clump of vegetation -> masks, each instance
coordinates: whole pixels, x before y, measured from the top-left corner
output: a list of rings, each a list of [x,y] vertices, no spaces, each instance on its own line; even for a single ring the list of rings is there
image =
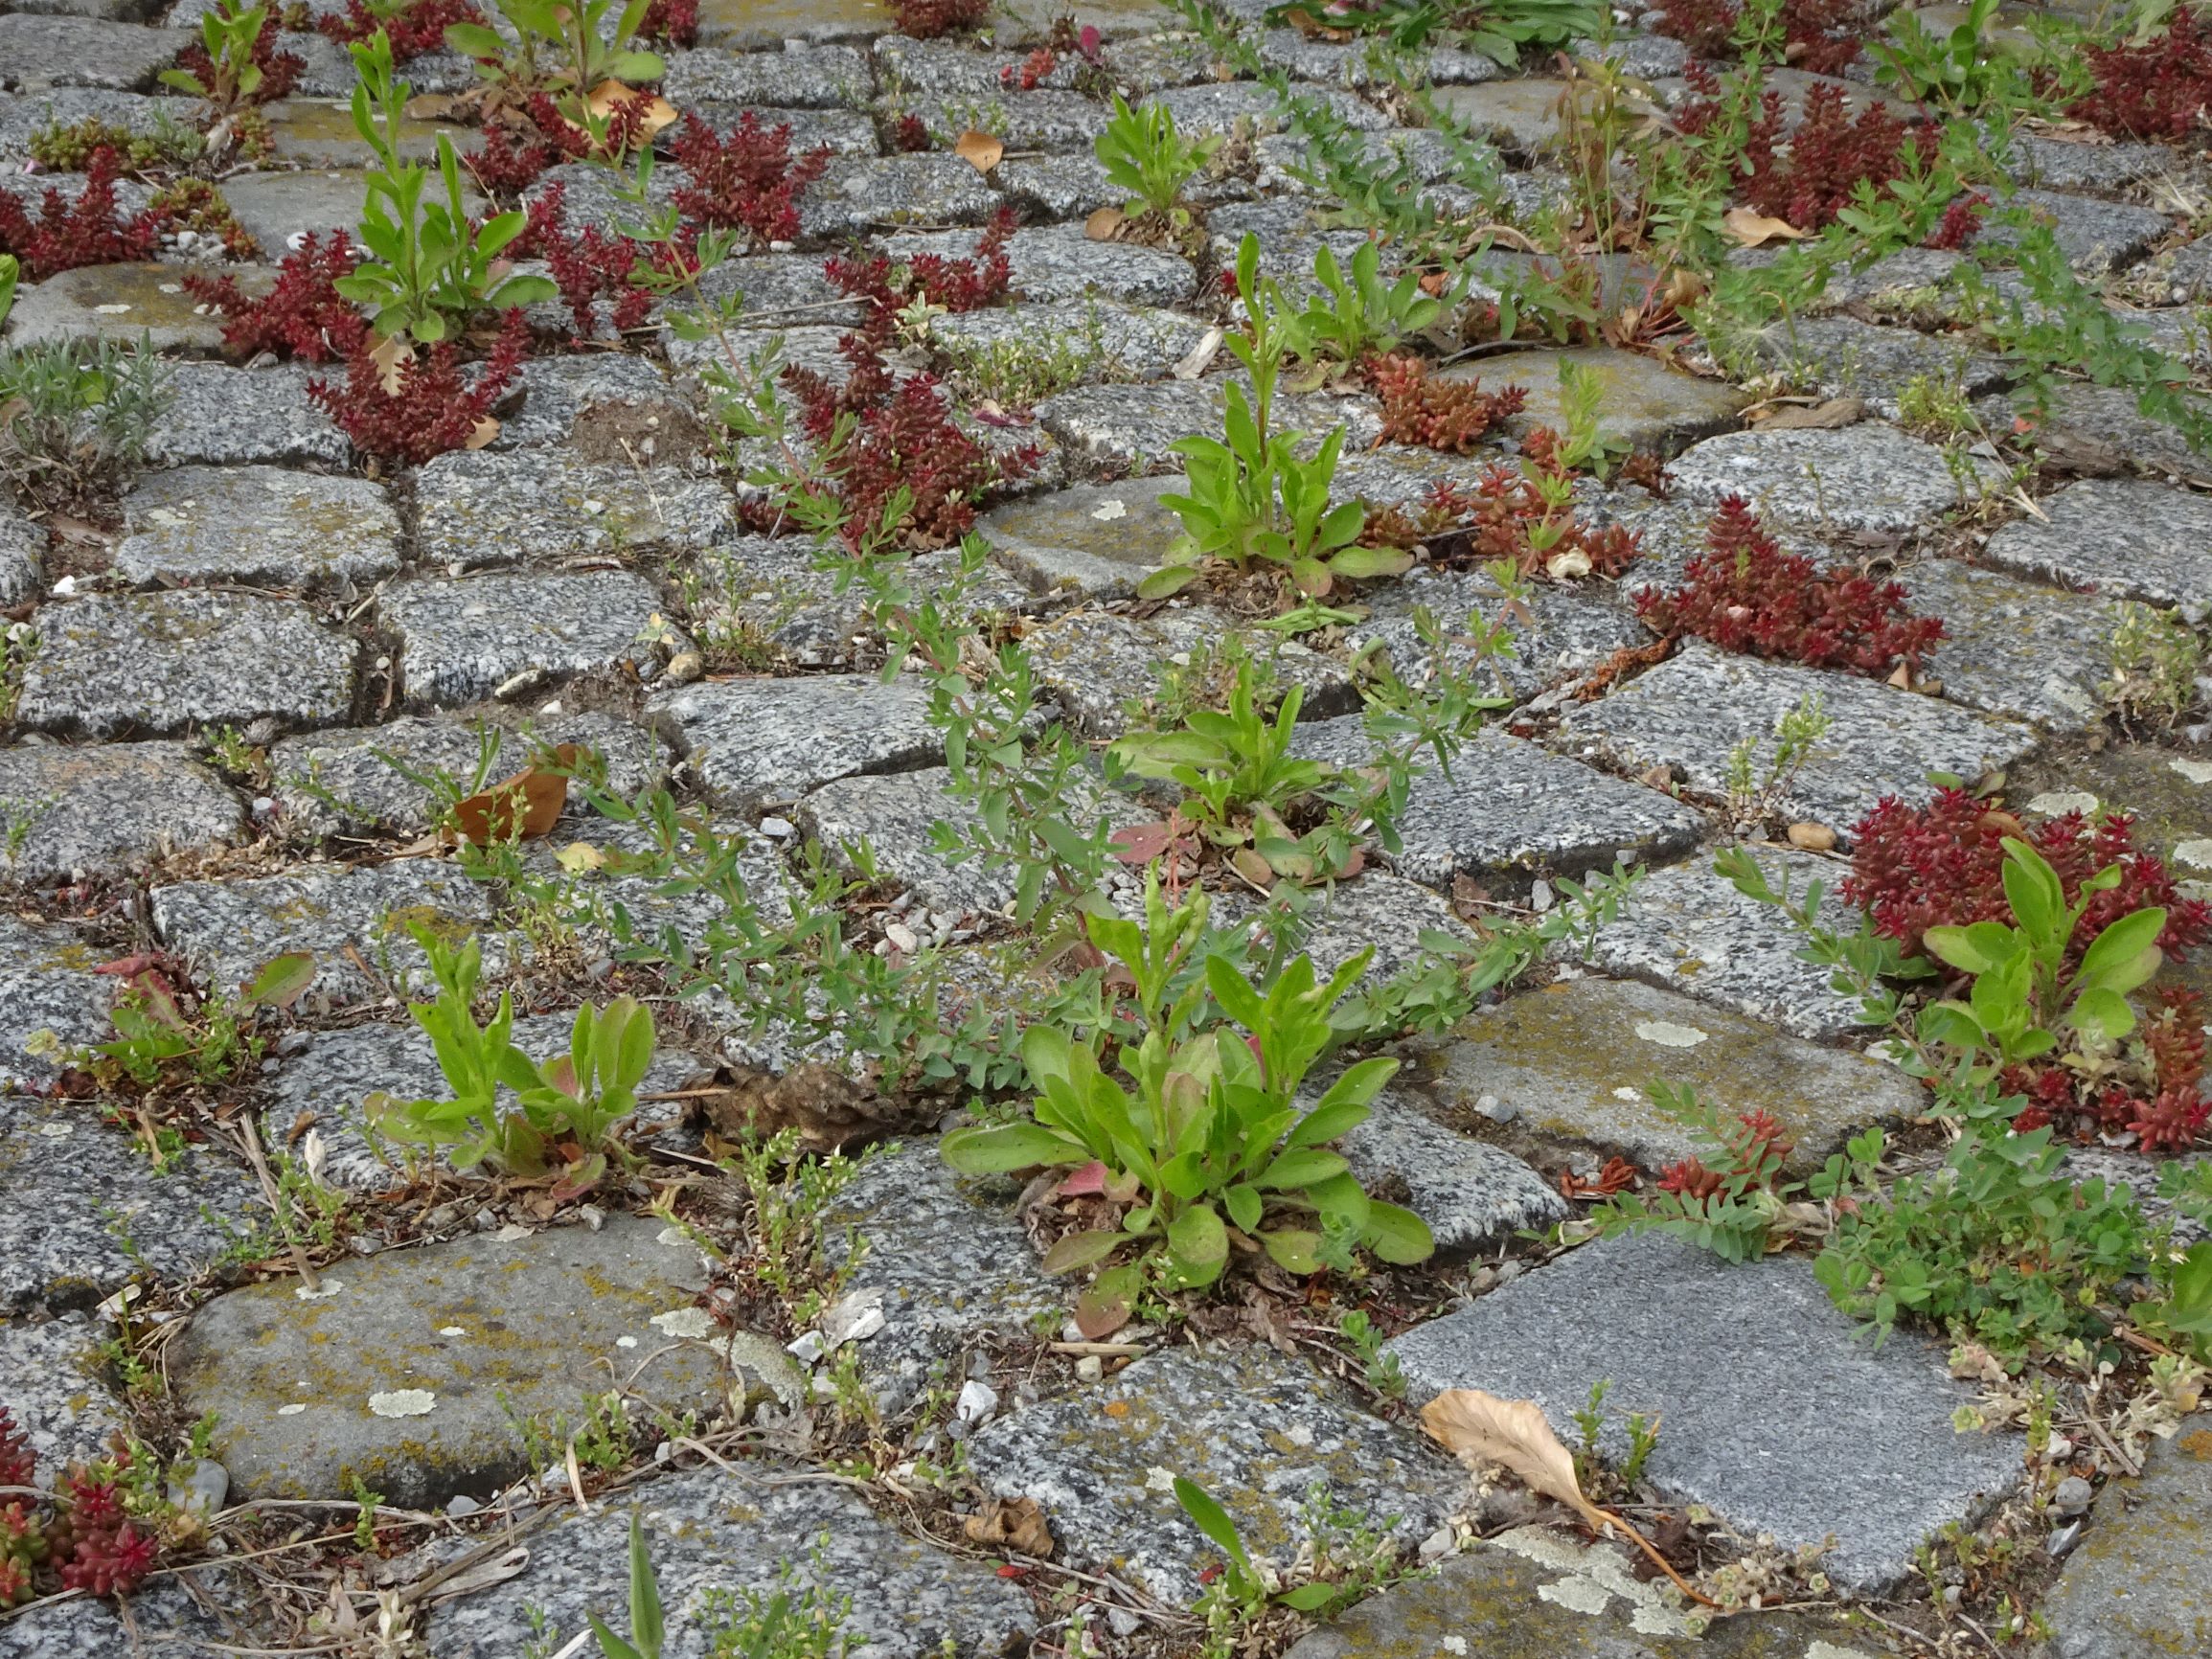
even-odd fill
[[[35,219],[12,193],[0,190],[0,251],[16,256],[26,276],[35,283],[58,273],[86,266],[141,261],[152,256],[167,222],[162,215],[149,209],[125,218],[118,211],[115,189],[121,167],[114,151],[102,147],[85,158],[85,183],[73,201],[55,187],[44,192]]]
[[[366,342],[369,330],[365,316],[338,292],[336,284],[352,275],[357,261],[347,233],[334,229],[325,238],[308,231],[280,263],[277,281],[267,295],[245,296],[234,277],[187,273],[183,279],[186,289],[222,316],[224,349],[241,361],[263,352],[308,363],[346,360]]]
[[[900,32],[917,39],[929,39],[980,25],[989,14],[992,0],[893,0],[892,9]]]
[[[511,387],[528,352],[529,336],[522,311],[511,310],[488,358],[467,374],[454,342],[442,341],[418,357],[411,350],[386,356],[365,331],[349,352],[345,380],[310,379],[307,390],[363,455],[415,466],[480,441],[491,409]]]
[[[843,293],[863,303],[862,334],[876,346],[887,346],[903,324],[912,332],[932,313],[961,314],[993,306],[1006,298],[1011,280],[1011,266],[1006,248],[1017,223],[1012,209],[1001,209],[982,233],[970,256],[955,257],[925,253],[899,265],[884,255],[839,257],[825,261],[824,275]]]
[[[315,25],[324,35],[348,47],[368,42],[381,33],[390,42],[393,60],[399,63],[443,48],[448,29],[458,24],[482,24],[482,14],[469,0],[347,0],[343,14],[324,14]]]
[[[1423,359],[1409,355],[1380,357],[1369,364],[1369,376],[1380,400],[1384,440],[1463,455],[1473,453],[1506,420],[1521,411],[1528,396],[1525,387],[1511,384],[1484,393],[1479,378],[1453,380],[1430,375]]]
[[[1650,588],[1636,595],[1637,613],[1661,634],[1700,636],[1726,649],[1885,678],[1900,663],[1913,665],[1945,635],[1940,618],[1912,616],[1902,585],[1881,582],[1841,566],[1822,578],[1810,558],[1784,553],[1742,497],[1724,497],[1708,527],[1708,546],[1685,566],[1685,586],[1668,595]]]
[[[234,0],[225,0],[201,15],[202,39],[185,46],[177,55],[177,67],[162,72],[161,81],[207,103],[212,116],[218,120],[238,110],[270,102],[288,95],[306,65],[295,54],[277,51],[275,20],[267,4],[240,10]]]
[[[2202,644],[2178,609],[2167,611],[2132,602],[2121,604],[2109,649],[2111,675],[2100,688],[2108,704],[2130,724],[2155,722],[2170,730],[2179,723],[2198,699],[2197,680],[2203,666]]]
[[[2082,50],[2095,85],[2069,105],[2067,113],[2107,132],[2125,137],[2151,140],[2181,139],[2195,130],[2212,96],[2212,45],[2195,10],[2186,4],[2173,7],[2166,31],[2142,41],[2109,45],[2086,44]]]
[[[1062,1183],[1061,1191],[1102,1196],[1110,1223],[1067,1234],[1045,1256],[1048,1271],[1076,1273],[1127,1253],[1134,1258],[1100,1271],[1083,1297],[1078,1315],[1093,1329],[1118,1327],[1149,1283],[1175,1290],[1213,1284],[1228,1267],[1232,1226],[1288,1272],[1310,1273],[1359,1244],[1387,1261],[1420,1261],[1435,1247],[1425,1224],[1407,1210],[1371,1199],[1329,1144],[1362,1122],[1398,1062],[1374,1058],[1351,1066],[1309,1107],[1300,1099],[1305,1078],[1334,1039],[1329,1016],[1365,969],[1373,952],[1363,950],[1322,984],[1308,958],[1293,959],[1264,992],[1223,957],[1209,955],[1197,977],[1185,971],[1205,929],[1203,895],[1171,912],[1149,877],[1145,923],[1090,916],[1089,938],[1130,977],[1143,1036],[1106,1057],[1097,1036],[1079,1041],[1054,1025],[1033,1025],[1023,1035],[1023,1059],[1038,1094],[1033,1122],[953,1131],[941,1146],[953,1168],[975,1172],[1046,1167],[1093,1172]]]
[[[161,1489],[162,1470],[150,1466],[141,1447],[126,1445],[89,1465],[71,1465],[52,1489],[38,1487],[35,1456],[7,1409],[0,1406],[0,1486],[22,1489],[0,1505],[0,1608],[19,1606],[42,1594],[76,1591],[99,1597],[128,1596],[159,1565],[165,1550],[164,1527],[174,1511]]]
[[[821,148],[794,159],[789,150],[789,125],[764,125],[747,109],[725,140],[694,114],[683,117],[671,148],[689,178],[675,195],[676,210],[693,225],[745,231],[760,244],[791,239],[799,230],[797,197],[826,170],[830,152]]]
[[[90,117],[72,124],[57,124],[35,130],[29,142],[30,156],[43,169],[64,172],[84,171],[92,156],[103,148],[112,151],[125,170],[135,172],[190,166],[202,155],[206,142],[199,132],[170,118],[165,110],[156,107],[151,131],[144,134]]]
[[[143,462],[147,441],[171,398],[170,370],[150,349],[103,339],[0,349],[0,404],[12,410],[0,431],[0,475],[27,499],[42,505],[57,506],[117,494],[125,476]]]
[[[1108,182],[1126,193],[1125,212],[1132,220],[1150,215],[1171,229],[1181,229],[1190,223],[1189,210],[1181,205],[1182,190],[1204,169],[1222,142],[1217,133],[1194,141],[1177,134],[1171,110],[1164,104],[1150,102],[1133,110],[1116,92],[1111,119],[1094,143],[1094,152],[1105,169]]]

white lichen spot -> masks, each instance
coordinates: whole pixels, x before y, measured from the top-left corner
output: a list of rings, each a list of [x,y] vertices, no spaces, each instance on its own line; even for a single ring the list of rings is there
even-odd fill
[[[1643,1103],[1646,1098],[1641,1090],[1633,1086],[1620,1086],[1612,1091],[1613,1098],[1630,1103]]]
[[[389,1419],[427,1416],[435,1407],[435,1396],[431,1391],[420,1389],[376,1392],[368,1397],[368,1407],[373,1416]]]
[[[2042,815],[2055,817],[2070,812],[2080,812],[2086,815],[2095,813],[2100,804],[2095,794],[2080,791],[2045,791],[2035,796],[2026,803],[2026,809]]]
[[[1469,1654],[1469,1646],[1465,1638],[1453,1635],[1447,1635],[1439,1638],[1439,1647],[1445,1651],[1459,1657]]]
[[[1863,1649],[1841,1648],[1822,1640],[1813,1640],[1806,1650],[1805,1659],[1871,1659]]]
[[[1302,1448],[1311,1448],[1314,1443],[1314,1434],[1311,1426],[1298,1422],[1288,1427],[1284,1431],[1285,1437],[1292,1443]]]
[[[98,314],[108,315],[119,315],[128,313],[133,307],[127,303],[110,303],[97,306],[93,308]]]
[[[293,1294],[297,1300],[309,1301],[329,1299],[342,1292],[344,1285],[342,1282],[325,1276],[313,1289],[304,1283],[294,1288]]]
[[[440,1329],[439,1334],[449,1337],[457,1337],[466,1336],[467,1332],[465,1328],[458,1326],[448,1326]]]
[[[2178,843],[2174,849],[2174,855],[2177,861],[2199,870],[2212,870],[2212,838],[2197,838]]]
[[[635,1349],[638,1345],[638,1340],[635,1336],[626,1334],[616,1338],[616,1347],[623,1349]]]
[[[1092,511],[1091,515],[1095,520],[1110,522],[1121,519],[1127,515],[1126,504],[1118,499],[1109,499]]]
[[[691,1244],[692,1240],[684,1229],[672,1225],[661,1230],[656,1236],[656,1241],[664,1245],[673,1247],[683,1247]]]
[[[293,1402],[277,1408],[276,1415],[280,1417],[290,1417],[305,1413],[308,1406],[304,1402]]]
[[[648,1322],[669,1336],[702,1340],[714,1334],[716,1328],[713,1318],[705,1309],[695,1307],[687,1307],[653,1315]]]
[[[1152,1466],[1148,1471],[1146,1485],[1148,1490],[1172,1493],[1174,1489],[1175,1476],[1174,1471],[1160,1466]]]
[[[59,1139],[71,1137],[75,1131],[75,1125],[67,1122],[50,1122],[40,1126],[40,1134],[48,1138]]]
[[[2212,783],[2212,761],[2184,759],[2173,759],[2169,763],[2172,770],[2182,776],[2191,783],[2201,784]]]
[[[1661,1020],[1636,1021],[1632,1028],[1638,1038],[1662,1046],[1676,1048],[1692,1048],[1709,1039],[1709,1034],[1698,1028]]]
[[[1580,1613],[1594,1616],[1603,1614],[1612,1599],[1611,1593],[1593,1579],[1577,1576],[1570,1576],[1539,1587],[1538,1593],[1540,1599]]]

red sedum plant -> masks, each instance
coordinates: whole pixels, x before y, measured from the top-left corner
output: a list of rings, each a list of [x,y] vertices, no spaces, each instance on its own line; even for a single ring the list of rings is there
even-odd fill
[[[276,284],[267,295],[256,298],[242,294],[234,277],[187,274],[183,280],[188,291],[222,314],[224,349],[241,360],[264,352],[308,363],[342,360],[351,354],[368,332],[367,321],[356,307],[338,294],[334,283],[352,273],[356,261],[346,231],[332,230],[324,240],[311,232],[303,237],[301,247],[282,261]]]
[[[892,8],[901,33],[918,39],[934,38],[960,29],[974,27],[984,21],[991,10],[992,0],[892,0]]]
[[[348,356],[346,381],[310,380],[308,391],[361,452],[390,462],[421,465],[442,454],[465,447],[518,374],[530,341],[523,311],[511,307],[491,352],[472,380],[464,375],[452,340],[438,343],[424,356],[400,363],[393,386],[386,386],[387,370],[374,356],[374,341],[365,333]]]
[[[960,258],[924,253],[900,267],[884,255],[831,259],[824,263],[824,276],[842,292],[866,305],[861,332],[878,348],[891,342],[899,311],[917,302],[953,314],[982,309],[1006,298],[1012,275],[1006,245],[1017,222],[1012,208],[1002,208],[983,234],[970,256]]]
[[[1859,57],[1862,43],[1853,29],[1863,10],[1858,0],[1785,0],[1780,11],[1790,67],[1817,74],[1837,75]],[[1742,13],[1736,0],[1669,0],[1655,22],[1655,31],[1684,42],[1699,58],[1725,58],[1735,56],[1733,36]]]
[[[673,153],[690,177],[675,193],[674,204],[680,216],[696,227],[747,231],[760,243],[790,240],[799,233],[798,196],[825,171],[831,154],[825,146],[794,159],[790,151],[788,124],[765,127],[752,110],[745,110],[726,140],[696,115],[686,113],[672,144]]]
[[[1902,585],[1875,580],[1840,566],[1822,577],[1810,557],[1784,553],[1741,496],[1724,497],[1708,527],[1707,549],[1687,562],[1685,586],[1670,595],[1648,589],[1636,595],[1637,611],[1656,631],[1674,637],[1695,635],[1732,651],[1884,678],[1902,662],[1912,664],[1945,636],[1941,619],[1910,614]]]
[[[483,23],[483,15],[469,0],[415,0],[392,17],[378,18],[364,0],[348,0],[345,14],[327,14],[318,20],[317,29],[328,37],[344,45],[367,41],[381,29],[390,39],[394,62],[402,62],[444,48],[445,30],[454,23]]]
[[[1477,379],[1449,380],[1429,375],[1425,361],[1409,354],[1379,356],[1368,363],[1367,374],[1380,399],[1384,440],[1463,455],[1471,453],[1501,422],[1524,408],[1526,388],[1511,384],[1486,394]]]
[[[28,281],[37,282],[64,271],[94,265],[140,261],[151,257],[166,222],[163,214],[149,210],[124,220],[117,212],[115,185],[121,170],[114,149],[103,146],[92,152],[85,164],[85,185],[74,202],[67,201],[57,188],[45,191],[35,221],[12,194],[0,191],[0,252],[15,255]]]
[[[162,1550],[159,1527],[126,1512],[121,1477],[130,1468],[130,1452],[121,1450],[91,1467],[72,1466],[56,1490],[36,1496],[11,1495],[0,1504],[0,1607],[19,1606],[44,1593],[72,1590],[102,1597],[129,1594],[153,1570]],[[8,1409],[0,1406],[0,1485],[36,1489],[35,1459]]]
[[[2140,45],[2085,48],[2085,55],[2095,81],[2094,89],[2069,105],[2068,114],[2107,132],[2138,139],[2178,139],[2194,130],[2212,97],[2212,39],[2207,39],[2194,11],[2187,6],[2176,7],[2169,30]]]

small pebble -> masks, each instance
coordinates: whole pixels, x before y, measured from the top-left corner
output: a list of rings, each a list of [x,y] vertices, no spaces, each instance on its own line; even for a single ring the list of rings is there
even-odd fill
[[[479,1512],[482,1507],[478,1501],[464,1493],[457,1493],[447,1502],[446,1512],[450,1518],[463,1518]]]
[[[2069,1518],[2080,1515],[2088,1509],[2093,1497],[2093,1488],[2088,1481],[2079,1476],[2069,1476],[2060,1482],[2053,1493],[2053,1503],[2059,1513]]]
[[[1079,1379],[1085,1382],[1097,1382],[1103,1379],[1104,1370],[1103,1357],[1093,1354],[1080,1357],[1076,1369]]]
[[[955,1403],[955,1413],[959,1422],[971,1424],[985,1421],[995,1412],[999,1404],[999,1394],[983,1382],[972,1379],[964,1384]]]

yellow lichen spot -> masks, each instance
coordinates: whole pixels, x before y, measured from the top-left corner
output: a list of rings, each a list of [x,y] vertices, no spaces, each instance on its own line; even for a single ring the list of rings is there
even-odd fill
[[[1103,1408],[1105,1414],[1117,1420],[1125,1419],[1129,1415],[1130,1407],[1127,1401],[1117,1399],[1106,1403]]]

